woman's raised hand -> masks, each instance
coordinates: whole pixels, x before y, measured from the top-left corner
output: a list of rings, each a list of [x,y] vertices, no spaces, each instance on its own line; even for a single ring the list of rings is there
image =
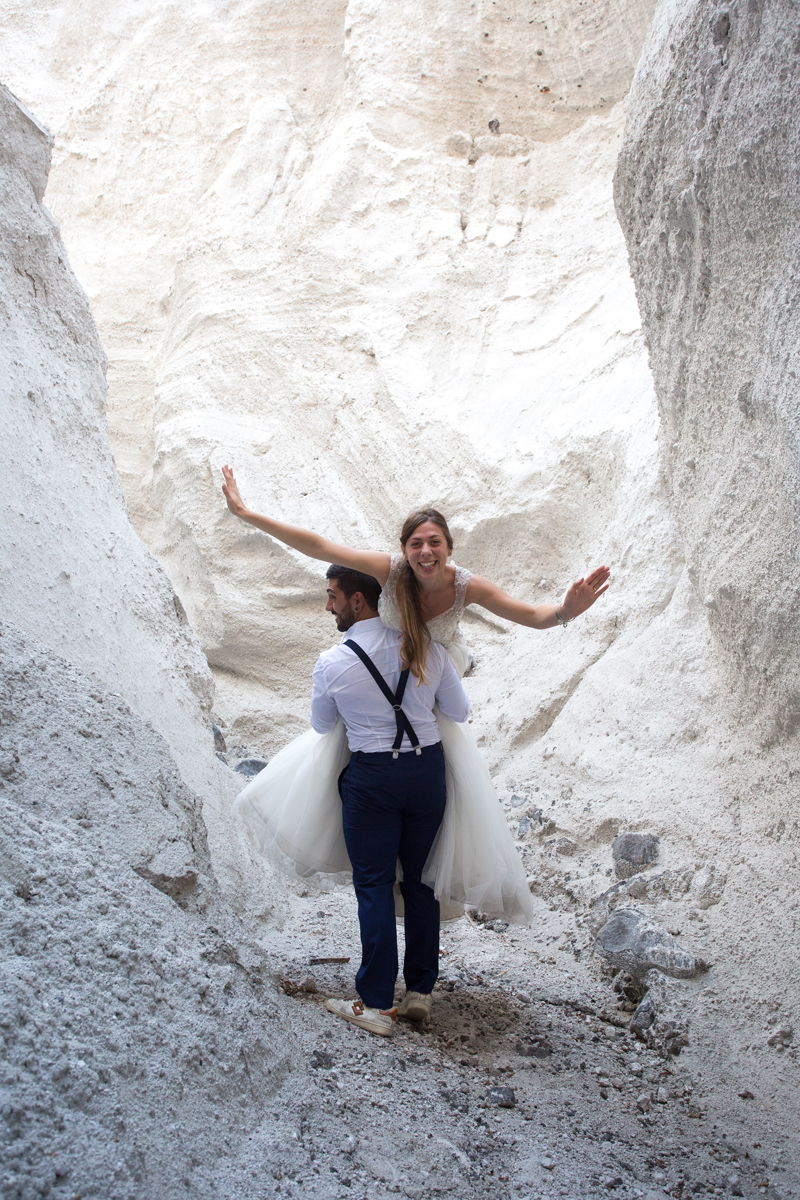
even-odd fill
[[[560,606],[560,610],[566,620],[571,620],[580,615],[593,605],[596,600],[606,591],[609,585],[610,571],[608,567],[602,566],[594,570],[591,574],[572,583],[568,589]]]
[[[221,468],[224,479],[222,490],[225,497],[228,508],[235,516],[240,517],[246,510],[240,494],[239,489],[232,470],[229,466],[225,465]]]

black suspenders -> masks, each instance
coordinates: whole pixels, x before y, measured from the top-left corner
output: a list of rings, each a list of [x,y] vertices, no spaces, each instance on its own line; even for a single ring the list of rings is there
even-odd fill
[[[362,661],[385,697],[393,707],[397,726],[397,732],[392,748],[394,758],[398,757],[404,734],[408,736],[409,740],[417,755],[421,754],[419,740],[407,716],[402,708],[402,701],[410,670],[406,667],[400,675],[397,691],[393,694],[385,680],[363,648],[355,642],[348,639],[342,643],[353,651]]]

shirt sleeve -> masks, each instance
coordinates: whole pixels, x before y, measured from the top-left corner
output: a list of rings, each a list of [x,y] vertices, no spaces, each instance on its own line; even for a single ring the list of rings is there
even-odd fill
[[[319,733],[327,733],[336,725],[339,715],[335,702],[328,693],[325,680],[324,665],[321,659],[318,659],[313,671],[312,682],[312,694],[310,720],[315,731]]]
[[[441,678],[435,693],[436,701],[441,711],[445,716],[458,723],[466,721],[470,707],[469,700],[453,663],[446,651],[440,648],[440,652],[444,661]]]

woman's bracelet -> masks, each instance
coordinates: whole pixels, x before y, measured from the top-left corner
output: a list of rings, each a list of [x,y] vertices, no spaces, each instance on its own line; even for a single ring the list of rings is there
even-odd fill
[[[556,620],[565,630],[571,619],[565,617],[560,607],[556,607],[554,615]]]

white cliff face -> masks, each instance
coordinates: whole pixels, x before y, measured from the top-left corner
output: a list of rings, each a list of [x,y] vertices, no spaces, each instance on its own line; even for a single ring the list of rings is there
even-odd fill
[[[5,449],[0,496],[2,619],[0,626],[0,856],[3,1070],[2,1190],[5,1196],[172,1194],[172,1180],[213,1144],[207,1187],[218,1191],[217,1167],[239,1135],[234,1107],[221,1119],[216,1106],[242,1091],[251,1059],[265,1081],[256,1109],[271,1095],[292,1058],[291,1048],[266,1046],[261,1037],[265,1012],[280,1026],[273,998],[261,995],[262,974],[220,894],[206,842],[216,809],[232,791],[227,772],[215,758],[208,720],[210,673],[163,572],[134,533],[125,512],[105,433],[103,359],[88,306],[70,270],[57,230],[41,202],[49,166],[50,137],[5,88],[0,86],[0,303],[5,321],[0,360]],[[269,895],[228,832],[226,886],[245,879],[255,908],[270,907]]]
[[[393,548],[404,512],[432,499],[453,518],[459,559],[522,595],[549,600],[596,560],[618,561],[627,543],[606,535],[631,476],[630,441],[652,462],[653,410],[634,301],[609,191],[624,96],[650,9],[647,3],[541,11],[418,4],[412,10],[362,3],[321,6],[303,32],[287,6],[236,4],[217,17],[190,4],[179,27],[167,8],[154,7],[145,21],[126,5],[98,6],[79,23],[63,5],[53,19],[70,38],[40,46],[32,75],[39,105],[62,131],[48,200],[62,221],[79,273],[90,293],[110,356],[110,430],[132,514],[178,590],[218,678],[218,709],[234,732],[273,749],[305,722],[307,673],[331,626],[321,610],[320,570],[233,522],[219,499],[219,466],[230,459],[252,507],[360,544]]]
[[[797,879],[798,659],[798,408],[796,395],[798,316],[793,297],[797,279],[800,136],[796,119],[797,59],[785,50],[797,37],[797,8],[790,3],[706,5],[679,1],[659,7],[631,92],[628,125],[616,177],[617,206],[626,235],[661,413],[663,454],[671,505],[677,517],[693,592],[703,608],[711,635],[710,652],[674,646],[682,677],[693,660],[696,690],[684,693],[686,724],[682,740],[702,738],[704,765],[673,789],[672,771],[691,756],[673,743],[669,756],[670,782],[660,782],[676,825],[688,830],[715,868],[727,862],[714,925],[719,964],[709,988],[709,1011],[699,1022],[716,1017],[720,985],[736,997],[726,1033],[728,1055],[741,1047],[776,1129],[797,1121],[797,1056],[782,1053],[797,1031],[800,968],[792,926]]]
[[[50,215],[40,205],[51,147],[48,135],[5,92],[3,132],[6,336],[3,343],[4,422],[14,453],[7,456],[0,486],[5,552],[0,562],[4,618],[23,628],[42,645],[73,662],[121,695],[167,737],[181,757],[190,782],[210,788],[209,758],[197,754],[197,734],[210,707],[212,688],[206,663],[167,579],[132,529],[126,513],[107,440],[104,417],[104,361],[87,301],[77,287]]]
[[[800,241],[800,214],[796,200],[800,150],[796,113],[796,57],[785,52],[797,33],[794,4],[705,6],[673,2],[660,8],[636,81],[617,179],[618,207],[627,238],[657,388],[670,490],[695,588],[704,601],[732,708],[741,708],[768,740],[780,740],[800,728],[800,647],[796,617],[800,595],[796,566],[800,535],[797,479],[800,460],[800,426],[796,384],[799,320],[794,294]]]

